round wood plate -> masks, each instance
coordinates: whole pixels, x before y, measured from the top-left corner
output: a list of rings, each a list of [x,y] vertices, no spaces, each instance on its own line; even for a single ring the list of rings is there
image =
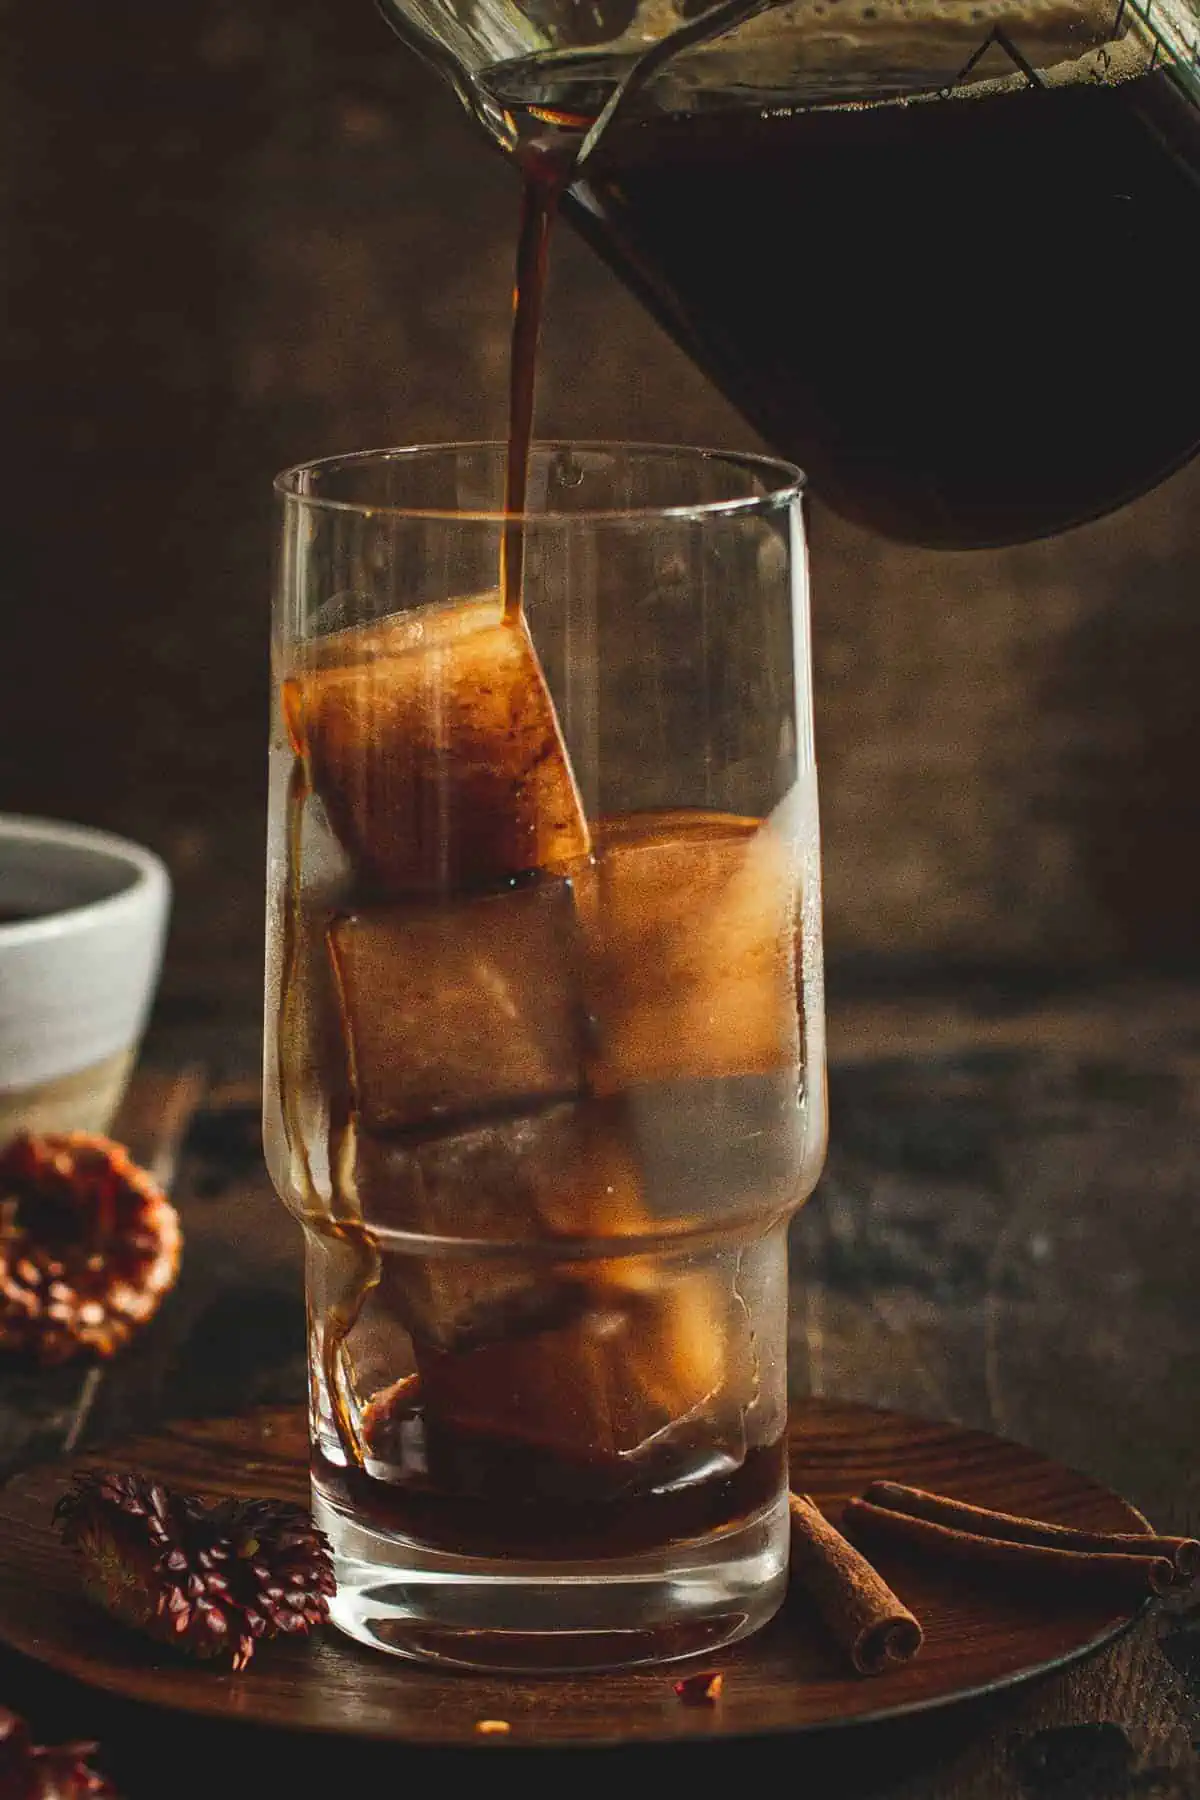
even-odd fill
[[[305,1419],[299,1409],[270,1409],[236,1419],[184,1424],[18,1477],[0,1495],[0,1641],[68,1675],[135,1700],[272,1726],[432,1744],[601,1743],[805,1731],[877,1720],[949,1704],[1047,1672],[1099,1649],[1137,1616],[1068,1592],[1039,1597],[972,1572],[891,1553],[877,1557],[878,1568],[924,1622],[925,1646],[912,1665],[869,1679],[852,1673],[795,1591],[777,1618],[757,1637],[701,1665],[724,1670],[723,1696],[714,1707],[681,1705],[668,1670],[541,1678],[442,1673],[362,1648],[330,1628],[314,1640],[266,1646],[243,1675],[185,1661],[112,1623],[83,1597],[72,1554],[60,1547],[50,1515],[74,1468],[127,1467],[208,1497],[266,1495],[308,1503]],[[793,1484],[810,1492],[836,1519],[840,1503],[878,1476],[897,1479],[1004,1510],[1099,1530],[1145,1530],[1141,1515],[1106,1489],[1028,1449],[986,1434],[848,1404],[810,1402],[793,1412],[790,1439]],[[482,1719],[506,1720],[509,1734],[480,1735],[475,1726]]]

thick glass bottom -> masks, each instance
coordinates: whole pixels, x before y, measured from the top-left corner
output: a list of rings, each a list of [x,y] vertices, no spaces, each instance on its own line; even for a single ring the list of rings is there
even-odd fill
[[[786,1588],[789,1521],[785,1494],[722,1532],[625,1558],[578,1562],[476,1557],[434,1549],[354,1516],[314,1482],[313,1520],[331,1541],[338,1589],[329,1613],[334,1624],[359,1642],[404,1658],[467,1669],[534,1673],[613,1669],[708,1655],[760,1629],[779,1608]]]

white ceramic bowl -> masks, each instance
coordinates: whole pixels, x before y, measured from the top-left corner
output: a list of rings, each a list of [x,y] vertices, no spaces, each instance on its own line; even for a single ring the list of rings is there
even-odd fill
[[[170,901],[170,877],[157,855],[114,835],[53,821],[0,814],[0,1143],[18,1129],[106,1131],[125,1089],[157,983]]]

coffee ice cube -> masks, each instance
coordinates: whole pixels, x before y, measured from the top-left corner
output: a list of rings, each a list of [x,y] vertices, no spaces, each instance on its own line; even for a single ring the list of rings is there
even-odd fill
[[[589,852],[589,833],[554,706],[524,619],[506,620],[498,594],[431,607],[315,640],[283,685],[287,730],[359,879],[388,894],[450,892],[496,885],[514,874],[569,865]]]
[[[516,1248],[561,1244],[580,1245],[635,1236],[650,1228],[639,1163],[633,1151],[624,1099],[583,1097],[536,1111],[458,1123],[441,1133],[386,1135],[358,1130],[355,1157],[356,1215],[378,1232],[413,1232],[470,1245],[485,1242]]]
[[[596,865],[577,883],[580,918],[588,944],[589,1006],[595,1018],[598,1045],[592,1073],[598,1086],[607,1090],[647,1082],[758,1075],[797,1068],[800,1038],[796,945],[799,897],[794,847],[786,831],[747,819],[680,813],[633,816],[606,822],[598,835]]]
[[[553,1245],[634,1235],[646,1228],[639,1169],[633,1159],[620,1103],[583,1100],[524,1116],[483,1121],[423,1141],[359,1134],[355,1166],[356,1212],[377,1232],[412,1234],[419,1242],[386,1258],[385,1278],[394,1307],[416,1340],[436,1348],[457,1349],[565,1322],[586,1305],[590,1264],[554,1260]]]
[[[328,949],[340,1003],[346,1057],[359,1122],[368,1131],[383,1132],[491,1110],[526,1108],[580,1091],[586,1035],[580,944],[573,897],[567,880],[547,878],[509,891],[428,904],[394,904],[363,909],[334,919],[328,930]]]
[[[751,1366],[745,1318],[709,1272],[685,1268],[665,1269],[647,1256],[589,1264],[585,1283],[586,1303],[574,1318],[556,1328],[485,1344],[458,1354],[418,1349],[417,1360],[426,1415],[433,1426],[500,1439],[613,1475],[660,1438],[708,1411],[737,1419],[752,1395],[738,1391],[731,1375]]]

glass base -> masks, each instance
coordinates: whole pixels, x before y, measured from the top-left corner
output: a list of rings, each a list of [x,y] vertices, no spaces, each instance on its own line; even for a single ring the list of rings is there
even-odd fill
[[[760,1629],[780,1607],[786,1587],[789,1527],[786,1493],[756,1515],[710,1537],[631,1557],[582,1564],[463,1556],[436,1550],[363,1522],[336,1504],[314,1483],[313,1521],[331,1540],[338,1591],[329,1608],[331,1621],[355,1640],[402,1658],[464,1669],[522,1672],[599,1671],[708,1655]]]

